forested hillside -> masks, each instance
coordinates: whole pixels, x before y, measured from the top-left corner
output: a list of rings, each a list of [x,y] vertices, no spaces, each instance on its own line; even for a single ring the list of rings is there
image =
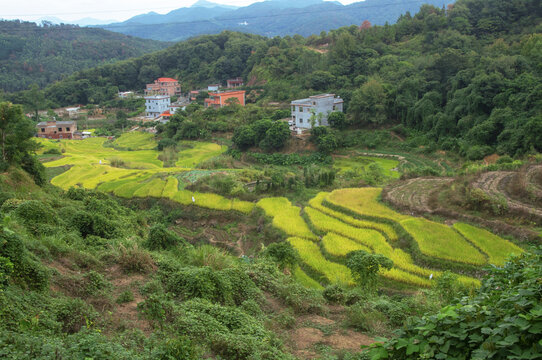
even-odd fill
[[[145,53],[165,48],[169,44],[156,41],[140,39],[115,33],[100,29],[82,28],[72,25],[47,25],[39,26],[31,22],[9,21],[0,21],[0,89],[7,92],[23,90],[35,83],[42,87],[62,78],[73,72],[107,63],[139,56]]]
[[[491,0],[461,0],[446,10],[424,5],[415,16],[404,14],[395,25],[360,29],[354,26],[307,38],[299,36],[268,39],[259,36],[227,32],[218,35],[195,38],[175,45],[165,50],[134,59],[83,71],[46,88],[45,93],[51,105],[98,103],[111,97],[117,90],[140,89],[147,82],[159,76],[175,76],[181,78],[185,89],[241,75],[252,85],[265,90],[257,100],[288,101],[318,92],[335,92],[344,99],[351,127],[401,125],[400,132],[409,131],[411,145],[459,151],[474,160],[495,151],[512,155],[542,149],[542,88],[540,63],[542,59],[541,9],[539,0],[517,1]],[[22,94],[16,94],[10,100],[23,103]]]

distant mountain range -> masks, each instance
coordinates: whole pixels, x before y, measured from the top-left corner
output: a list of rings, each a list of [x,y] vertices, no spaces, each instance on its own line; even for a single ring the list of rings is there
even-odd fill
[[[153,12],[136,16],[123,22],[96,26],[112,31],[143,38],[167,41],[177,41],[201,34],[212,34],[227,30],[240,31],[272,37],[298,34],[306,36],[353,24],[360,25],[365,19],[375,25],[382,25],[386,23],[395,23],[399,16],[407,12],[416,13],[423,3],[441,7],[454,2],[454,0],[367,0],[345,5],[335,1],[313,0],[269,0],[238,8],[214,3],[202,0],[189,7],[180,8],[163,15]]]

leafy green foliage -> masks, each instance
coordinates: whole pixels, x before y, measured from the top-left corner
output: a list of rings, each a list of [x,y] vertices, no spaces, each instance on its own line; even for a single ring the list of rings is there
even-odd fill
[[[273,243],[268,246],[265,251],[265,255],[269,257],[279,265],[279,268],[283,269],[287,267],[291,269],[294,269],[300,261],[298,252],[293,248],[289,242],[285,241],[278,243]]]
[[[180,239],[177,235],[170,231],[162,224],[157,224],[152,226],[149,232],[148,238],[146,243],[146,247],[151,250],[161,250],[170,248],[180,243]]]
[[[378,276],[378,272],[382,269],[390,270],[393,266],[393,261],[386,257],[380,254],[371,254],[361,250],[357,250],[347,254],[347,259],[346,266],[351,270],[353,277],[358,284],[369,291],[375,291],[377,286]]]
[[[457,299],[457,303],[442,308],[438,313],[413,320],[405,327],[396,333],[396,337],[382,344],[375,345],[371,351],[372,359],[385,359],[453,358],[462,359],[536,359],[542,350],[539,338],[542,322],[539,279],[542,273],[541,250],[537,249],[532,253],[526,253],[512,259],[501,268],[488,268],[489,273],[482,282],[482,286],[473,296]]]

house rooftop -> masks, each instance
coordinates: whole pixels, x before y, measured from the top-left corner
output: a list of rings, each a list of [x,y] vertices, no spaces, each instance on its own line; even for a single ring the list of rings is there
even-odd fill
[[[145,96],[144,99],[153,100],[160,100],[169,98],[169,96],[167,95],[153,95],[149,96]]]
[[[311,105],[313,100],[322,98],[333,97],[336,95],[334,94],[321,94],[317,95],[311,96],[308,98],[295,100],[291,101],[292,106],[293,105]],[[335,98],[334,99],[334,103],[342,103],[343,101],[344,100],[339,97]]]
[[[158,82],[177,82],[178,80],[172,78],[162,77],[157,79]]]
[[[49,121],[47,122],[41,122],[36,125],[37,126],[47,126],[68,125],[72,125],[76,123],[73,121]]]

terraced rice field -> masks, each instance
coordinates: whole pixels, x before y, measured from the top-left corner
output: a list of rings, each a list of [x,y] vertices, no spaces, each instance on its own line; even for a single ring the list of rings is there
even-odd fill
[[[458,232],[489,256],[489,263],[499,266],[504,265],[508,256],[515,253],[517,255],[523,252],[523,250],[511,242],[493,234],[486,230],[464,223],[455,223],[453,226]]]
[[[446,225],[430,221],[423,218],[412,218],[399,222],[405,229],[416,241],[422,254],[432,257],[475,265],[484,265],[488,260],[473,246],[455,231]]]
[[[132,150],[150,150],[155,149],[157,145],[154,139],[154,135],[150,133],[141,132],[137,131],[134,131],[124,134],[112,143],[117,147]]]
[[[288,199],[281,197],[277,198],[266,198],[259,201],[257,205],[265,211],[266,215],[273,218],[273,225],[278,228],[284,231],[287,235],[311,239],[315,239],[316,237],[310,230],[308,226],[300,215],[301,209],[292,205]]]
[[[47,148],[55,148],[62,149],[64,157],[44,164],[48,167],[54,167],[66,165],[72,166],[69,170],[52,179],[52,184],[67,190],[71,187],[81,187],[113,193],[117,196],[126,198],[139,197],[165,197],[186,205],[192,204],[199,206],[217,210],[235,210],[247,213],[251,212],[255,204],[234,199],[228,199],[215,194],[192,192],[178,189],[179,183],[173,175],[189,171],[191,167],[181,167],[189,164],[196,165],[222,153],[226,147],[211,143],[186,142],[187,149],[180,151],[176,167],[164,169],[162,161],[158,159],[159,152],[155,150],[156,144],[148,134],[134,132],[125,134],[115,141],[114,145],[123,148],[140,149],[135,151],[120,150],[104,145],[108,139],[102,138],[91,138],[83,140],[70,140],[54,141],[43,139],[38,140]],[[124,162],[123,167],[111,167],[111,160]]]
[[[368,188],[356,188],[335,190],[331,192],[327,199],[330,202],[336,205],[344,207],[362,216],[374,217],[378,217],[394,221],[401,221],[409,218],[408,216],[398,213],[377,201],[383,189],[367,187]]]
[[[298,251],[303,263],[302,268],[294,269],[294,276],[308,287],[321,288],[321,283],[341,283],[351,285],[353,281],[350,272],[342,262],[347,253],[356,250],[363,250],[388,256],[394,263],[393,269],[380,273],[387,279],[419,287],[429,287],[432,283],[428,276],[439,277],[442,272],[417,265],[409,254],[398,247],[400,234],[409,233],[424,255],[457,263],[480,265],[488,263],[501,264],[509,253],[522,251],[517,246],[486,231],[466,224],[456,224],[451,228],[445,225],[398,213],[379,202],[382,188],[368,188],[339,189],[330,193],[322,192],[309,201],[309,205],[303,209],[293,205],[287,198],[265,198],[256,203],[225,198],[217,194],[192,192],[180,188],[179,175],[199,171],[194,169],[198,164],[222,153],[224,147],[207,143],[188,143],[189,148],[182,150],[175,167],[166,169],[158,158],[158,152],[150,148],[148,137],[133,136],[121,140],[121,144],[142,148],[135,151],[117,150],[111,147],[103,147],[105,139],[93,138],[80,141],[64,140],[60,142],[44,143],[51,148],[64,149],[63,158],[44,164],[50,167],[71,164],[71,169],[51,180],[53,184],[66,189],[73,185],[112,193],[121,197],[163,197],[187,206],[197,206],[224,211],[236,210],[248,214],[257,206],[262,209],[272,220],[273,225],[289,236],[288,240]],[[478,280],[462,275],[459,280],[468,285],[479,285]],[[126,163],[125,167],[112,167],[111,158],[120,159]],[[310,221],[306,223],[303,212]]]
[[[339,283],[347,285],[353,285],[353,280],[350,271],[346,266],[327,260],[322,254],[317,244],[310,240],[300,238],[292,237],[288,239],[288,240],[293,247],[297,250],[303,262],[315,272],[322,274],[330,283]]]

